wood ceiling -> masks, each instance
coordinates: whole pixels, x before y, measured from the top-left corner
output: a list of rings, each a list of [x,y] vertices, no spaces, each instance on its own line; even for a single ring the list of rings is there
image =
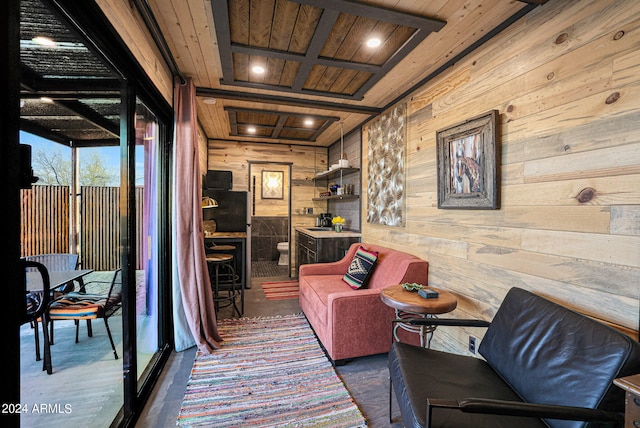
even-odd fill
[[[166,0],[130,0],[144,16],[171,68],[180,76],[192,78],[197,88],[198,119],[207,138],[218,140],[328,146],[340,140],[341,128],[346,135],[412,92],[546,0]],[[48,6],[49,0],[21,0],[21,129],[69,145],[102,145],[119,143],[119,78]],[[55,50],[40,46],[31,40],[35,35],[48,35],[59,42]],[[364,45],[373,36],[381,41],[375,49]],[[251,71],[256,64],[264,68],[263,75]],[[44,101],[43,95],[56,103]]]
[[[182,76],[192,78],[198,90],[198,118],[208,139],[328,146],[339,140],[342,122],[345,134],[358,127],[422,84],[434,77],[475,48],[546,0],[518,1],[514,0],[210,0],[149,0],[149,4]],[[376,49],[364,44],[374,35],[382,42]],[[265,70],[262,75],[251,70],[257,64]]]

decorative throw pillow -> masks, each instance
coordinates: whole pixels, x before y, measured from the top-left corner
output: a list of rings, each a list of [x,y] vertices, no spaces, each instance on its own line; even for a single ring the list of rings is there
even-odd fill
[[[366,283],[372,272],[378,257],[378,253],[376,252],[366,250],[364,247],[360,246],[356,252],[352,261],[346,273],[343,277],[343,280],[353,289],[358,289],[366,285]]]

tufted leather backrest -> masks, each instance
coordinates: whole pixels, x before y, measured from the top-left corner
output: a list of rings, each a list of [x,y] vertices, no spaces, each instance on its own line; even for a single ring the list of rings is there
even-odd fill
[[[479,347],[479,352],[497,373],[527,402],[576,406],[624,412],[624,392],[613,384],[613,380],[618,377],[634,374],[640,371],[640,344],[618,331],[529,292],[518,288],[511,288],[490,325]],[[585,427],[587,423],[575,421],[545,420],[552,428]]]

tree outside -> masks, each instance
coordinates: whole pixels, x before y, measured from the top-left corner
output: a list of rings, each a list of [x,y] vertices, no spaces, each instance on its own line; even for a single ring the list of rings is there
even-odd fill
[[[70,155],[63,153],[61,149],[49,150],[37,149],[33,155],[32,162],[34,173],[39,179],[36,184],[39,185],[71,185],[71,178],[72,168]],[[81,186],[116,186],[119,182],[119,172],[107,167],[107,163],[103,155],[98,152],[92,152],[83,156],[81,151],[80,160],[79,176]]]

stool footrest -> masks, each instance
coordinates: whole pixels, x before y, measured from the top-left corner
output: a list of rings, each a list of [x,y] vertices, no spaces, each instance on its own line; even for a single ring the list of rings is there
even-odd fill
[[[206,259],[209,269],[213,294],[213,299],[216,312],[222,307],[233,305],[238,316],[243,316],[237,305],[236,298],[239,296],[243,298],[239,277],[236,273],[233,264],[234,256],[222,253],[214,253],[212,254],[207,254]]]

